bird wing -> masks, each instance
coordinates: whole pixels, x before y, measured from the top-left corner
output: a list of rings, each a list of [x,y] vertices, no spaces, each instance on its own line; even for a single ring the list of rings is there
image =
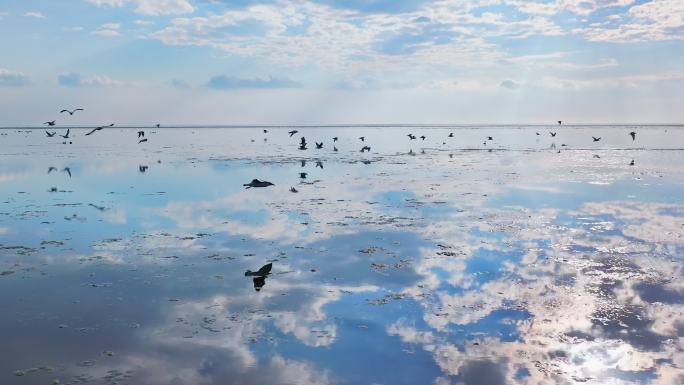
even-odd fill
[[[92,134],[100,128],[96,128],[87,133],[84,135],[88,136]]]
[[[272,268],[272,263],[268,263],[260,268],[257,272],[260,275],[268,275],[270,272]]]
[[[74,110],[74,112],[79,111],[84,111],[84,109],[80,108],[78,108]]]
[[[65,109],[64,109],[60,111],[60,113],[69,112],[69,110]]]

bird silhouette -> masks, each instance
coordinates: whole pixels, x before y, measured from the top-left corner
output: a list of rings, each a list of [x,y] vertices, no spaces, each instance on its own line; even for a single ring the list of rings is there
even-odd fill
[[[372,148],[368,146],[364,146],[362,147],[360,152],[368,151],[368,153],[371,149]]]
[[[563,121],[559,120],[557,121],[558,125],[561,125],[563,123],[561,122]]]
[[[250,183],[244,184],[242,185],[247,187],[246,188],[246,189],[253,188],[251,187],[258,188],[271,186],[275,185],[273,183],[266,181],[261,181],[257,179],[253,179]]]
[[[634,162],[633,158],[629,164],[630,166],[634,166],[635,164],[635,160]]]
[[[301,167],[305,167],[306,165],[306,160],[300,160]]]
[[[315,142],[316,148],[317,149],[322,149],[323,147],[323,142],[317,143],[319,142]]]
[[[305,172],[301,172],[300,171],[299,176],[301,179],[306,179],[308,174]]]
[[[365,142],[365,138],[366,137],[362,136],[358,138],[363,142]]]
[[[338,141],[338,137],[333,137],[333,142],[337,142]]]
[[[111,124],[104,126],[99,126],[93,129],[89,132],[84,135],[88,136],[92,134],[97,131],[99,131],[107,127],[113,127],[114,125],[114,123],[111,123]]]
[[[146,138],[142,138],[144,139],[140,139],[138,143],[139,144],[143,143],[148,141],[148,139]]]
[[[413,134],[409,134],[406,136],[408,136],[410,140],[412,140],[416,139],[416,135],[415,137]]]
[[[48,138],[49,137],[54,137],[56,133],[57,132],[51,132],[45,131]]]
[[[59,112],[62,113],[67,112],[70,114],[68,115],[72,115],[76,112],[79,111],[83,111],[85,110],[81,108],[77,108],[73,110],[63,109]]]
[[[550,132],[550,134],[553,138],[554,137],[558,134],[555,132]]]
[[[140,130],[136,133],[138,134],[138,138],[140,138],[145,136],[145,132],[142,130]]]
[[[338,151],[337,147],[333,147],[333,151],[336,152]]]
[[[596,142],[600,141],[601,139],[601,137],[597,137],[599,138],[592,136],[593,141]]]
[[[272,267],[272,263],[269,263],[263,266],[255,272],[248,270],[245,272],[245,276],[259,276],[264,277],[270,274]]]
[[[49,126],[55,126],[55,122],[57,121],[54,120],[52,121],[48,121],[43,123],[43,124],[47,124]]]
[[[57,171],[57,168],[52,166],[50,166],[47,173],[49,174],[53,171]]]
[[[293,131],[288,131],[290,137],[291,137],[295,134],[299,132],[296,130],[291,130]]]
[[[540,133],[538,132],[534,133],[538,136],[540,136]]]
[[[488,136],[487,139],[487,140],[492,141],[493,139],[493,137],[492,136]]]
[[[596,154],[595,155],[594,153],[593,158],[600,159],[600,156]]]
[[[316,167],[323,169],[323,163],[320,161],[316,161]]]
[[[636,136],[636,132],[633,131],[628,134],[632,137],[633,141],[634,141]]]
[[[67,131],[65,135],[58,135],[61,137],[65,139],[68,139],[69,137],[70,129],[67,129]]]
[[[160,124],[156,124],[155,126],[156,128],[160,128]]]
[[[424,141],[426,138],[427,137],[423,135],[421,136],[419,137]]]
[[[71,175],[71,171],[69,167],[65,167],[62,171],[67,173],[71,179],[72,173]]]
[[[448,137],[451,137],[449,138],[454,137],[454,134],[453,133],[449,133]]]
[[[265,134],[269,132],[268,131],[267,129],[263,129],[263,133]]]
[[[297,188],[291,187],[289,191],[293,193],[298,193],[298,190],[296,189]]]

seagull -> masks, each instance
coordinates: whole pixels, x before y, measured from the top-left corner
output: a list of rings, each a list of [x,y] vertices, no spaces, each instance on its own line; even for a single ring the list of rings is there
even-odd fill
[[[141,173],[145,173],[149,167],[150,166],[144,165],[139,165],[139,172]]]
[[[635,164],[635,160],[634,162],[633,158],[629,164],[630,166],[634,166]]]
[[[561,122],[563,121],[559,120],[557,121],[558,125],[561,125],[563,123]]]
[[[138,136],[138,138],[144,137],[145,135],[144,131],[142,130],[141,130],[137,132]]]
[[[555,137],[557,133],[555,132],[550,132],[550,135],[553,137]]]
[[[365,142],[365,138],[366,137],[362,136],[358,138],[363,142]]]
[[[253,179],[250,183],[246,184],[243,184],[243,186],[246,186],[246,189],[253,187],[257,188],[260,187],[266,187],[274,185],[273,183],[266,181],[261,181],[257,179]]]
[[[449,133],[448,137],[454,137],[454,134],[453,133]]]
[[[49,137],[54,137],[56,133],[57,132],[53,132],[51,133],[47,131],[45,131],[48,138]]]
[[[307,175],[307,173],[305,172],[300,172],[299,175],[301,179],[306,179]]]
[[[487,139],[487,140],[492,141],[493,139],[493,137],[492,136],[488,136]]]
[[[140,139],[138,143],[139,144],[143,143],[148,141],[148,139],[146,138],[142,138],[144,139]]]
[[[320,161],[316,161],[316,167],[318,167],[322,169],[323,169],[323,163]]]
[[[59,136],[64,138],[67,139],[69,138],[70,129],[67,129],[67,131],[65,135],[59,135]]]
[[[338,151],[337,147],[333,147],[333,151],[336,152]]]
[[[293,193],[298,193],[298,190],[296,188],[292,187],[288,190]]]
[[[295,134],[299,132],[297,130],[293,130],[288,132],[290,137],[291,137]]]
[[[88,136],[92,134],[97,131],[101,130],[106,127],[113,127],[114,125],[114,123],[111,124],[106,126],[100,126],[93,129],[89,132],[84,135]]]
[[[69,111],[71,110],[65,109],[61,110],[60,113],[68,112],[70,114],[68,115],[73,115],[75,112],[80,111],[84,111],[84,109],[80,108],[76,108],[76,109]]]
[[[534,133],[538,136],[541,134],[538,132]]]
[[[601,140],[601,137],[594,137],[592,136],[594,142],[597,142]]]
[[[371,149],[372,148],[368,146],[364,146],[361,148],[361,152],[368,151],[368,153]]]
[[[67,173],[71,179],[72,173],[71,175],[71,171],[69,167],[65,167],[62,171],[64,172],[68,172]]]
[[[306,141],[305,137],[301,137],[300,141],[300,145],[304,145],[304,146],[306,145]]]
[[[322,149],[323,147],[323,142],[317,143],[319,142],[315,142],[316,148],[318,149]]]
[[[300,147],[297,149],[302,150],[306,150],[307,148],[305,142],[304,144],[300,144]]]
[[[48,170],[48,174],[49,174],[53,171],[57,171],[57,168],[53,166],[50,166]]]
[[[263,133],[265,134],[269,132],[268,131],[267,129],[263,129]]]
[[[260,268],[258,271],[254,272],[253,273],[250,269],[245,272],[245,276],[265,277],[270,274],[270,272],[272,268],[272,263],[268,263]]]
[[[409,134],[406,136],[408,136],[410,140],[413,140],[417,138],[412,134]]]
[[[156,126],[155,124],[156,128],[160,128],[160,124],[156,124]]]
[[[600,159],[600,156],[596,154],[595,155],[594,153],[593,158]]]
[[[424,141],[426,138],[423,134],[422,136],[419,137]]]
[[[54,121],[48,121],[42,124],[47,124],[49,126],[55,126],[55,122],[57,121],[53,120]]]
[[[636,136],[636,132],[633,131],[628,134],[632,137],[633,141],[634,141]]]
[[[333,137],[333,141],[336,142],[338,141],[338,137]]]

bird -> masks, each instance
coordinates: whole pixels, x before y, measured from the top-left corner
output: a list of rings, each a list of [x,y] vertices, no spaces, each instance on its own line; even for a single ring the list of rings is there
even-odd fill
[[[412,149],[411,148],[408,154],[410,155],[414,155],[414,153]]]
[[[54,137],[56,133],[57,132],[51,132],[53,133],[46,131],[45,130],[47,137]]]
[[[315,142],[316,148],[317,149],[322,149],[323,147],[323,142],[317,143],[319,142]]]
[[[245,272],[245,276],[255,276],[264,277],[270,274],[270,272],[272,268],[272,263],[268,263],[255,272],[248,270]]]
[[[257,179],[253,179],[250,183],[244,184],[242,185],[247,187],[245,188],[248,189],[252,187],[257,188],[272,186],[274,185],[273,183],[266,181],[261,181]]]
[[[139,172],[141,173],[145,173],[147,171],[148,167],[147,165],[139,165]]]
[[[554,137],[558,134],[555,132],[550,132],[550,134],[553,138]]]
[[[300,145],[306,145],[306,141],[305,137],[301,137],[300,141]]]
[[[305,172],[301,172],[300,171],[299,176],[302,179],[306,179],[306,178],[308,174]]]
[[[337,142],[338,141],[338,137],[333,137],[333,142]]]
[[[488,136],[487,139],[487,140],[492,141],[493,139],[493,137],[492,136]]]
[[[267,129],[263,129],[263,133],[265,134],[269,132],[268,131]]]
[[[302,159],[303,160],[300,160],[301,167],[305,167],[306,165],[306,160]]]
[[[334,146],[333,149],[334,152],[337,152],[338,151],[337,147]]]
[[[298,193],[298,190],[296,189],[297,188],[291,187],[289,191],[293,193]]]
[[[67,139],[69,138],[70,129],[67,129],[67,131],[65,135],[59,135],[59,136],[64,138]]]
[[[541,134],[538,132],[534,133],[538,136]]]
[[[47,173],[49,174],[53,171],[57,171],[57,168],[53,166],[50,166]]]
[[[448,137],[454,137],[454,134],[453,133],[449,133]]]
[[[288,132],[290,137],[291,137],[295,134],[299,132],[297,130],[293,130]]]
[[[629,164],[630,166],[634,166],[635,164],[635,160],[634,162],[633,158]]]
[[[419,137],[424,141],[426,138],[427,137],[423,135],[421,136]]]
[[[593,158],[600,159],[600,156],[596,154],[595,155],[594,153]]]
[[[368,146],[364,146],[361,148],[361,152],[368,151],[368,153],[371,149],[372,148]]]
[[[594,142],[597,142],[601,140],[601,137],[597,137],[599,138],[592,136]]]
[[[114,123],[111,124],[106,126],[99,126],[93,129],[89,132],[84,135],[88,136],[92,134],[97,131],[101,130],[106,127],[113,127],[114,125]]]
[[[160,124],[156,124],[156,126],[155,124],[156,128],[160,128]]]
[[[323,163],[320,161],[316,161],[316,167],[318,167],[322,169],[323,169]]]
[[[299,148],[297,149],[301,150],[305,150],[307,149],[306,144],[300,144]]]
[[[406,136],[408,136],[410,140],[413,140],[417,138],[412,134],[409,134]]]
[[[632,137],[633,141],[634,141],[636,136],[636,132],[633,131],[628,134]]]
[[[57,121],[54,120],[52,121],[48,121],[43,123],[43,124],[47,124],[49,126],[55,126],[55,122]]]
[[[148,141],[148,139],[146,138],[142,138],[144,139],[140,139],[138,143],[139,144],[143,143]]]
[[[558,125],[561,125],[563,123],[561,122],[563,121],[559,120],[557,121]]]
[[[76,112],[79,111],[83,111],[85,110],[81,108],[77,108],[73,110],[63,109],[59,112],[62,113],[67,112],[70,114],[68,115],[72,115]]]
[[[138,138],[144,137],[145,135],[144,131],[142,130],[141,130],[137,132],[138,136]]]
[[[363,142],[365,142],[365,138],[366,137],[362,136],[358,138]]]
[[[67,173],[69,176],[70,177],[72,176],[71,171],[69,167],[65,167],[62,171]]]

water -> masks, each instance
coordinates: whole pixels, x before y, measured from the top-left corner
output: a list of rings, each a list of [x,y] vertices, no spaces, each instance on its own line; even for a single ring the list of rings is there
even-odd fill
[[[84,130],[71,129],[71,139],[46,138],[42,129],[0,130],[0,315],[0,384],[222,384],[678,384],[684,379],[684,281],[682,277],[684,244],[684,129],[670,126],[530,127],[400,127],[299,127],[293,138],[282,128],[202,128],[144,129],[149,142],[138,144],[136,129],[106,129],[86,137]],[[272,273],[261,282],[243,274],[272,262]],[[273,182],[274,187],[246,189],[241,185],[256,178]],[[309,140],[309,150],[297,150],[301,134]],[[315,150],[314,141],[324,141],[324,149]],[[406,134],[428,137],[411,141]],[[372,151],[358,152],[365,143]],[[627,134],[636,130],[636,142]]]

